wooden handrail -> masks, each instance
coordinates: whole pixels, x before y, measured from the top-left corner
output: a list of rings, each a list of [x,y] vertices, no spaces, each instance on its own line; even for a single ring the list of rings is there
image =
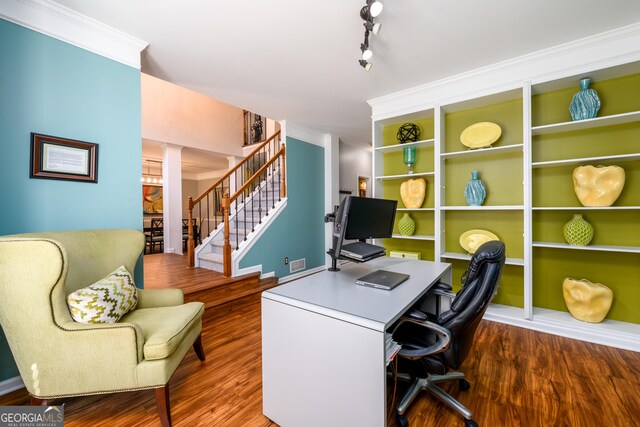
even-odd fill
[[[240,162],[231,169],[224,175],[220,178],[211,186],[196,198],[195,200],[189,201],[189,209],[193,209],[193,207],[224,181],[251,159],[255,154],[275,138],[280,135],[281,130],[279,130],[273,134],[273,135],[263,142]]]
[[[234,195],[229,197],[229,204],[233,203],[244,191],[248,189],[251,184],[263,173],[267,170],[267,168],[271,165],[282,155],[284,159],[285,151],[285,147],[283,143],[280,150],[266,163],[253,175],[247,180],[243,186],[238,189]],[[285,180],[281,180],[282,183]]]

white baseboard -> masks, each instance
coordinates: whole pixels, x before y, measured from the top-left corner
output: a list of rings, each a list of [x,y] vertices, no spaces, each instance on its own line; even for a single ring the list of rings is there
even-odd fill
[[[282,284],[313,274],[317,273],[326,269],[326,266],[322,266],[316,267],[311,269],[302,271],[294,274],[288,275],[278,280],[278,284]]]
[[[17,376],[0,382],[0,396],[7,394],[25,387],[25,386],[20,376]]]

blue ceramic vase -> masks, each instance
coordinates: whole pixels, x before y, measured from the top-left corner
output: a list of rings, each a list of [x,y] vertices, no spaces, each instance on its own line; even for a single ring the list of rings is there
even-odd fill
[[[483,203],[486,196],[486,190],[483,183],[479,178],[479,171],[471,171],[472,179],[468,183],[465,189],[464,193],[466,201],[469,206],[479,206]]]
[[[601,105],[597,92],[593,89],[589,89],[590,78],[585,78],[580,81],[580,91],[574,94],[573,98],[570,105],[570,112],[571,116],[574,121],[588,119],[596,117]]]

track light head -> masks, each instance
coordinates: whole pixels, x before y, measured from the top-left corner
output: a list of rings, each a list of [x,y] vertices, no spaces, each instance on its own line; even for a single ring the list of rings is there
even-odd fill
[[[381,27],[381,23],[374,23],[374,22],[370,20],[368,21],[367,21],[363,24],[366,30],[372,33],[377,35]]]
[[[372,17],[376,17],[382,12],[383,8],[383,4],[379,1],[374,1],[370,3],[369,4],[369,0],[367,1],[369,8],[369,13]]]
[[[366,70],[364,71],[368,71],[371,69],[372,65],[373,64],[365,60],[359,60],[359,64]]]
[[[368,44],[362,43],[361,45],[362,59],[366,61],[367,60],[368,60],[372,57],[373,53],[369,48]]]

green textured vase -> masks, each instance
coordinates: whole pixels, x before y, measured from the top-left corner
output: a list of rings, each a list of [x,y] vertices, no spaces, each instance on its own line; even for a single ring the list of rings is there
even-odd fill
[[[593,237],[594,233],[593,227],[585,220],[583,218],[581,214],[575,214],[573,218],[564,225],[563,231],[565,240],[571,245],[581,246],[585,246],[589,244]]]
[[[401,234],[405,236],[410,236],[414,234],[416,226],[415,221],[410,217],[408,213],[404,213],[403,217],[399,220],[398,224],[398,228]]]

